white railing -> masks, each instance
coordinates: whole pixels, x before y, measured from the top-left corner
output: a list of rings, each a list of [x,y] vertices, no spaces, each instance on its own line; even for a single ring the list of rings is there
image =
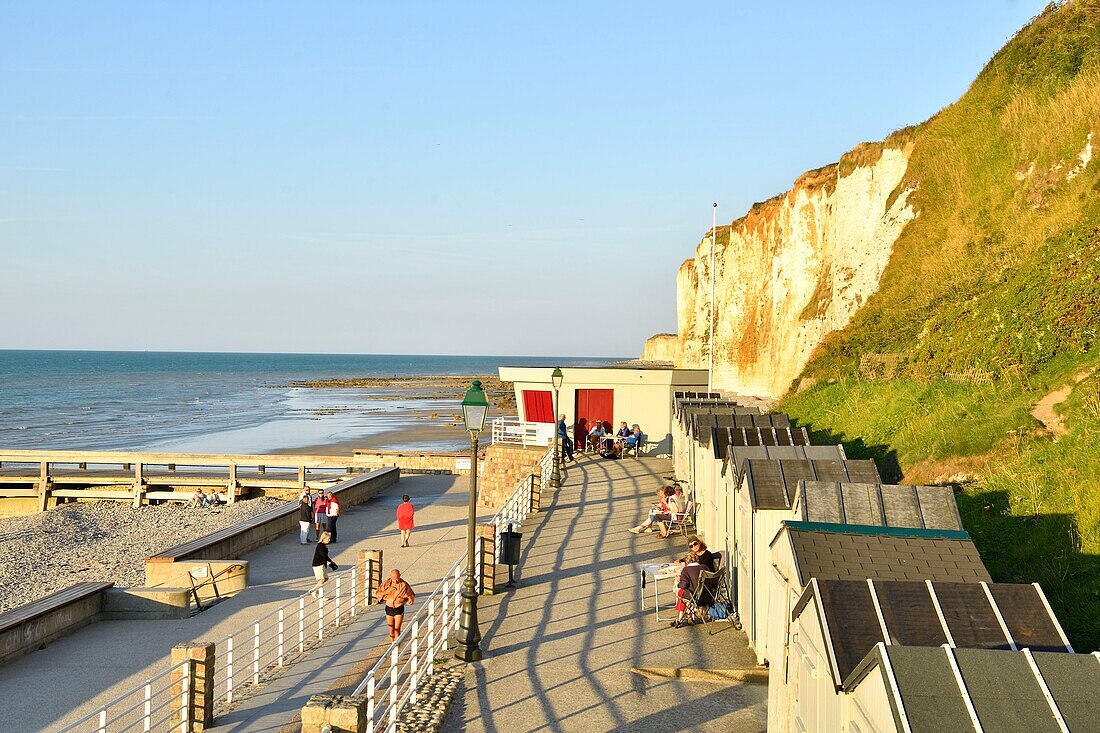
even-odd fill
[[[527,422],[514,418],[495,418],[492,423],[492,442],[496,444],[509,444],[531,446],[547,446],[552,440],[554,431],[556,427],[554,423]]]
[[[331,629],[344,625],[351,616],[372,605],[366,579],[361,577],[357,567],[334,573],[314,598],[308,591],[216,641],[214,680],[216,713],[322,642]],[[405,626],[401,634],[366,675],[354,693],[368,695],[369,731],[396,731],[397,716],[409,699],[416,703],[416,687],[425,675],[432,675],[435,656],[448,648],[450,632],[458,628],[461,593],[467,559],[465,551]],[[57,732],[62,733],[118,733],[168,731],[186,733],[190,728],[187,686],[191,675],[183,673],[180,692],[173,693],[171,674],[189,664],[185,661],[171,667]],[[530,510],[536,478],[529,474],[517,486],[489,523],[496,527],[495,546],[499,555],[502,532],[523,522]],[[552,448],[539,460],[547,483],[553,459]]]
[[[409,702],[417,703],[417,687],[422,679],[433,674],[435,657],[440,653],[447,650],[450,644],[450,633],[458,629],[462,588],[468,555],[464,552],[451,568],[437,587],[406,624],[402,632],[365,676],[352,693],[367,696],[367,719],[365,730],[371,733],[396,733],[398,719],[403,708]],[[508,525],[520,525],[530,511],[535,478],[529,475],[520,482],[489,523],[496,527],[496,551],[500,551],[501,532],[506,530]],[[540,462],[543,466],[552,452],[552,447]]]
[[[371,604],[366,595],[367,588],[356,567],[331,574],[327,583],[314,596],[306,592],[215,642],[218,651],[214,676],[215,704],[231,704],[241,696],[324,640],[325,636],[346,623],[350,617]]]
[[[188,668],[191,660],[185,660],[148,679],[144,684],[122,694],[99,707],[96,711],[90,713],[61,729],[58,733],[119,733],[165,731],[188,733],[191,728],[191,710],[188,704],[190,675]],[[172,674],[180,672],[178,682],[172,680]],[[178,683],[178,689],[172,689]]]

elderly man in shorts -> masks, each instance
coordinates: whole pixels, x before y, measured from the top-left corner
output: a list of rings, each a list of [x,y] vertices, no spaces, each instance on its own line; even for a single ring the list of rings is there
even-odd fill
[[[381,583],[375,594],[377,601],[385,604],[389,637],[391,642],[397,639],[401,631],[406,604],[411,604],[415,602],[415,594],[409,583],[401,578],[399,570],[393,569],[388,578]]]

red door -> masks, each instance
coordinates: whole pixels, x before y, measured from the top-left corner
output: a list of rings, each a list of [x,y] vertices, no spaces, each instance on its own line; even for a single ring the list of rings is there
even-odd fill
[[[588,432],[596,421],[603,423],[605,430],[611,430],[613,425],[614,389],[577,389],[576,394],[576,429],[575,436],[579,444],[583,444],[581,436],[586,436]]]
[[[551,391],[528,390],[523,390],[524,413],[526,422],[555,423]]]

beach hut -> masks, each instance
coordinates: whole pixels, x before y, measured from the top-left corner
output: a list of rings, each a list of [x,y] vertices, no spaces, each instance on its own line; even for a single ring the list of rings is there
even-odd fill
[[[736,487],[734,506],[734,541],[736,564],[735,602],[744,629],[761,664],[767,659],[768,582],[771,564],[770,545],[784,520],[790,519],[792,504],[799,481],[833,480],[878,482],[877,468],[872,460],[838,460],[834,458],[810,458],[814,454],[826,453],[830,448],[838,452],[842,450],[839,446],[792,446],[788,447],[767,447],[763,449],[773,454],[802,452],[806,457],[772,458],[748,458],[743,461]]]
[[[671,452],[674,393],[706,390],[707,370],[623,364],[597,367],[562,366],[563,380],[558,399],[558,412],[566,415],[567,424],[572,425],[577,433],[586,433],[590,422],[597,419],[608,427],[617,426],[620,421],[639,425],[646,436],[650,454],[667,454]],[[535,432],[541,435],[552,435],[552,426],[555,421],[551,375],[552,366],[500,366],[499,373],[500,381],[513,383],[518,415],[513,421],[524,427],[550,425]]]
[[[828,728],[807,723],[820,715],[809,700],[805,711],[797,711],[794,730],[843,730],[852,733],[942,733],[946,731],[980,731],[987,733],[1087,733],[1100,730],[1100,654],[1072,654],[1036,651],[890,646],[880,643],[869,653],[845,683],[840,712],[845,727]]]
[[[769,609],[767,635],[768,662],[777,671],[769,676],[769,710],[787,709],[784,659],[789,656],[791,643],[790,614],[813,579],[823,580],[928,581],[978,584],[992,581],[969,535],[959,530],[852,525],[784,520],[771,544],[771,566],[767,587]],[[776,728],[769,727],[769,733],[787,730],[783,717],[774,718]]]
[[[793,721],[795,730],[844,730],[844,692],[853,673],[875,646],[952,647],[963,648],[1073,652],[1039,585],[933,581],[847,580],[813,578],[792,610],[789,649],[773,658],[768,683],[776,688],[769,691],[769,731],[783,730],[782,720]]]

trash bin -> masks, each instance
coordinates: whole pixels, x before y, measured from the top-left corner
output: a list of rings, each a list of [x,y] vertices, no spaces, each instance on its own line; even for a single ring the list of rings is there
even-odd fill
[[[522,533],[511,530],[512,525],[509,525],[509,529],[501,533],[501,556],[498,560],[499,563],[511,566],[518,565],[520,554],[520,546]]]

